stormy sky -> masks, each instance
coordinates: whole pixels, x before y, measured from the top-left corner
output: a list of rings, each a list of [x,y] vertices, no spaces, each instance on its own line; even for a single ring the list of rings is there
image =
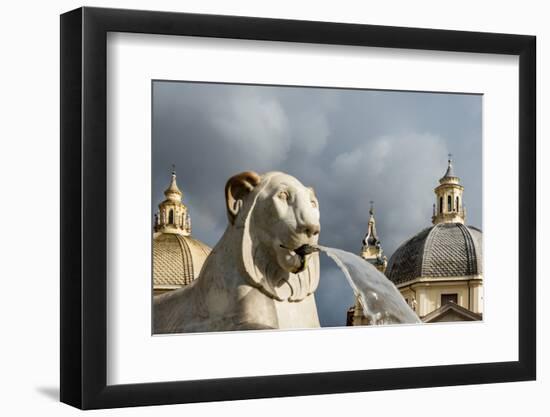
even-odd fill
[[[319,200],[321,219],[320,244],[359,253],[368,222],[369,201],[374,199],[378,234],[388,259],[402,242],[431,224],[432,205],[435,201],[433,190],[446,169],[448,153],[452,153],[455,172],[465,187],[464,203],[467,213],[467,223],[481,228],[482,166],[482,96],[476,95],[364,90],[153,81],[152,163],[153,212],[164,198],[163,192],[168,186],[172,163],[176,165],[178,183],[190,212],[194,237],[213,247],[227,226],[223,189],[226,181],[233,174],[246,170],[262,173],[275,170],[289,173],[308,186],[313,186]],[[353,294],[342,274],[330,260],[322,256],[320,286],[315,295],[322,327],[345,325],[346,311],[353,303]]]

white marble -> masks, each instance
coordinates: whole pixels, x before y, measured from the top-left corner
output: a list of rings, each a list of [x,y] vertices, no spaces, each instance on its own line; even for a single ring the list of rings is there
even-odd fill
[[[316,245],[320,229],[319,218],[319,205],[312,188],[302,185],[295,177],[279,172],[271,172],[260,176],[253,172],[244,172],[229,179],[226,186],[226,205],[229,223],[224,234],[207,259],[198,278],[190,286],[155,297],[153,315],[154,333],[200,332],[254,329],[307,328],[320,327],[314,296],[319,280],[319,258],[317,253],[301,257],[292,250],[305,244]]]

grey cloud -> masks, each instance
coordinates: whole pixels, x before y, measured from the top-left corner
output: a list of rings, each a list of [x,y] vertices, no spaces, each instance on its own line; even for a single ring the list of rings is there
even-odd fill
[[[464,184],[469,223],[481,227],[481,96],[449,94],[259,86],[173,82],[155,82],[153,92],[153,210],[162,198],[162,191],[167,187],[171,163],[177,164],[178,183],[184,194],[184,201],[189,207],[195,236],[213,247],[226,227],[223,188],[226,180],[234,173],[250,169],[262,172],[277,170],[288,172],[315,189],[320,202],[322,244],[355,252],[359,251],[368,220],[369,200],[375,200],[378,231],[387,255],[391,254],[402,241],[430,224],[434,188],[445,171],[448,151],[454,153],[455,169]],[[322,325],[344,325],[347,308],[354,302],[349,287],[331,261],[322,259],[321,283],[316,297]]]

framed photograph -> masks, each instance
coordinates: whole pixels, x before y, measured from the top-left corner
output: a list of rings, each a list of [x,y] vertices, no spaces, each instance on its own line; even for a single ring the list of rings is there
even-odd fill
[[[534,380],[536,376],[535,36],[225,16],[95,8],[84,7],[61,15],[61,401],[85,409]]]

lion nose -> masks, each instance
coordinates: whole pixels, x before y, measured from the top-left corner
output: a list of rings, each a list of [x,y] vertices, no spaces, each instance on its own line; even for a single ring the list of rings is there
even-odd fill
[[[320,226],[317,224],[306,224],[301,228],[301,232],[305,233],[308,237],[311,237],[319,234],[320,230]]]

